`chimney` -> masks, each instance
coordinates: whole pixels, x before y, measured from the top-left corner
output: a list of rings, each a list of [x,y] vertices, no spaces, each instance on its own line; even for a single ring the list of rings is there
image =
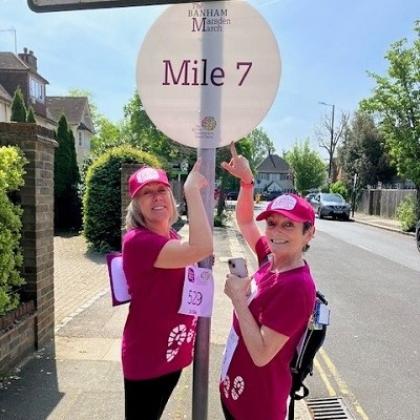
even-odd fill
[[[28,49],[25,47],[23,51],[23,53],[19,53],[18,55],[21,60],[30,67],[33,71],[37,72],[37,59],[32,50],[31,49],[28,53]]]

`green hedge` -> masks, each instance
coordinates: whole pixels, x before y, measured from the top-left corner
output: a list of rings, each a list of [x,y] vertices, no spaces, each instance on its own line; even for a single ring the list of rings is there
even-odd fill
[[[121,170],[123,163],[143,163],[155,167],[162,167],[161,163],[158,158],[150,154],[128,146],[121,146],[109,150],[97,158],[88,169],[86,177],[86,182],[83,200],[83,208],[84,234],[88,242],[91,249],[101,252],[106,252],[112,250],[119,250],[121,245]]]
[[[19,302],[19,296],[16,289],[24,283],[20,273],[20,268],[22,264],[22,254],[20,246],[21,231],[22,225],[21,219],[22,211],[20,207],[12,203],[9,198],[8,193],[16,190],[23,185],[23,176],[24,172],[23,167],[27,163],[21,151],[17,148],[16,147],[0,147],[0,315],[2,315],[18,306]]]
[[[416,202],[414,196],[407,196],[399,205],[396,211],[396,215],[399,222],[402,230],[407,232],[415,230],[416,222],[417,221],[416,214]]]

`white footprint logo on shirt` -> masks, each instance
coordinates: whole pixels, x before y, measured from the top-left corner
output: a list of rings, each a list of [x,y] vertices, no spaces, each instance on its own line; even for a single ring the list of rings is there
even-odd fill
[[[178,353],[180,348],[186,339],[187,337],[187,329],[184,324],[180,324],[172,329],[169,335],[168,340],[168,348],[166,354],[166,358],[168,362],[172,361]]]
[[[231,395],[233,399],[233,400],[237,400],[242,393],[243,393],[245,387],[245,383],[243,378],[241,376],[237,376],[234,381],[233,384],[231,391]]]
[[[229,376],[226,376],[223,382],[222,386],[225,397],[227,399],[229,398],[230,380]]]

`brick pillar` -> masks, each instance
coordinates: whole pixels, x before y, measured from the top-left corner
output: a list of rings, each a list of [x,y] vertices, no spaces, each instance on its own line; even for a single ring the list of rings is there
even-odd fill
[[[26,173],[24,177],[25,183],[19,193],[20,202],[24,212],[22,221],[23,223],[22,242],[24,262],[23,267],[23,273],[26,283],[23,287],[22,300],[35,300],[36,314],[36,343],[38,348],[45,344],[48,340],[54,336],[54,269],[53,265],[54,211],[54,155],[57,144],[52,131],[34,124],[18,123],[0,123],[0,146],[19,146],[29,162],[25,167]]]

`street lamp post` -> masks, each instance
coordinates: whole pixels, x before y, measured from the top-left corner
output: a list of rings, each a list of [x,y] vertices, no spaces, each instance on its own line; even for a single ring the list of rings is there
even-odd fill
[[[329,165],[328,172],[329,182],[331,182],[332,178],[332,167],[333,153],[334,133],[334,122],[335,108],[335,104],[331,104],[323,102],[319,102],[319,104],[327,106],[330,106],[332,109],[331,125],[330,136],[330,140],[329,161]]]

